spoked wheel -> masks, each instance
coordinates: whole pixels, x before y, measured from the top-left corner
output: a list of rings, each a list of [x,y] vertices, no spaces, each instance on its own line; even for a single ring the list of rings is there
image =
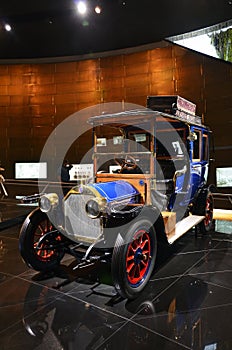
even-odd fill
[[[196,208],[194,212],[195,214],[205,216],[204,220],[197,225],[197,228],[199,232],[205,233],[210,231],[213,230],[214,225],[213,214],[214,203],[212,193],[207,189],[202,193],[200,194],[196,204]]]
[[[213,198],[211,194],[209,194],[206,199],[205,213],[204,226],[206,231],[208,231],[212,228],[213,220]]]
[[[151,222],[147,218],[139,219],[129,228],[127,233],[123,237],[120,233],[117,238],[113,252],[112,261],[112,274],[113,282],[118,293],[124,298],[133,299],[139,294],[146,285],[150,277],[153,270],[156,258],[157,247],[156,240],[156,234]]]
[[[28,266],[40,271],[50,270],[57,266],[64,255],[64,250],[62,245],[63,237],[56,229],[51,222],[45,213],[41,212],[40,209],[35,209],[26,219],[21,229],[19,239],[19,248],[21,255],[25,262]]]

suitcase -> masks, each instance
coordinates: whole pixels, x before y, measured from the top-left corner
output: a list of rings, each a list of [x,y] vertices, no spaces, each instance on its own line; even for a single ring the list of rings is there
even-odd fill
[[[177,95],[161,96],[148,96],[147,99],[147,107],[153,110],[154,110],[174,115],[179,116],[183,113],[189,114],[194,116],[196,112],[196,104],[193,103]]]

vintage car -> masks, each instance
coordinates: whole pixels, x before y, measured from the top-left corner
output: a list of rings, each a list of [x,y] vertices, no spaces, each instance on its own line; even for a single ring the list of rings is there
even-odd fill
[[[23,260],[35,270],[42,271],[54,269],[60,262],[67,252],[76,258],[76,269],[80,269],[100,261],[111,263],[112,281],[117,292],[124,298],[133,299],[141,292],[148,282],[154,268],[159,244],[169,247],[184,234],[193,228],[203,233],[210,231],[213,223],[213,199],[207,180],[209,161],[209,147],[210,129],[202,124],[201,118],[195,115],[194,104],[178,96],[149,96],[147,102],[147,108],[135,109],[100,115],[90,117],[88,121],[92,126],[93,134],[93,147],[94,181],[84,185],[74,186],[62,200],[55,192],[41,195],[39,206],[26,219],[22,226],[19,239],[19,247]]]

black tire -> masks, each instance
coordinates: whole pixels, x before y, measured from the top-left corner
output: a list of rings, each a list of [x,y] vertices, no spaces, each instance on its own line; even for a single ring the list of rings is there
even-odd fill
[[[197,227],[197,232],[202,233],[207,233],[213,230],[214,226],[213,213],[214,203],[212,194],[208,188],[204,188],[200,193],[198,196],[195,206],[195,211],[194,209],[193,214],[198,215],[205,216],[205,219],[198,224]]]
[[[116,290],[123,298],[134,299],[144,288],[148,282],[154,267],[157,253],[157,242],[156,233],[151,221],[144,217],[136,220],[129,228],[125,235],[119,233],[113,250],[112,261],[111,266],[113,282]]]
[[[59,242],[62,242],[63,237],[55,228],[45,213],[41,212],[39,208],[37,208],[27,217],[23,224],[20,232],[19,241],[19,249],[22,257],[26,264],[30,267],[36,270],[41,271],[46,271],[54,269],[60,262],[64,255],[64,251],[63,247],[59,247]],[[46,240],[38,250],[38,243],[41,238],[44,234],[48,234]],[[54,232],[49,235],[53,230]]]

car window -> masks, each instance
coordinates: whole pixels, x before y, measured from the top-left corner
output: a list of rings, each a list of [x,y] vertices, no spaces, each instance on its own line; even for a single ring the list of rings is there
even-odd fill
[[[193,152],[192,157],[193,161],[199,161],[201,160],[201,156],[200,152],[201,148],[201,131],[199,130],[194,130],[195,136],[195,140],[193,142]]]

